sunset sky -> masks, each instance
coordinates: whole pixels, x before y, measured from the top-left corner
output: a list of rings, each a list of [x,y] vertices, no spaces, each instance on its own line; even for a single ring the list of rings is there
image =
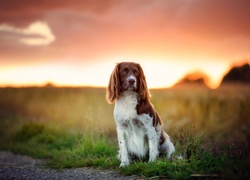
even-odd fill
[[[209,86],[216,89],[222,78],[232,65],[250,62],[250,0],[244,0],[40,0],[0,0],[0,86],[43,85],[49,81],[57,85],[88,86],[107,86],[110,75],[116,63],[123,61],[134,61],[140,63],[143,68],[150,88],[171,86],[188,73],[195,71],[203,71],[210,79]]]

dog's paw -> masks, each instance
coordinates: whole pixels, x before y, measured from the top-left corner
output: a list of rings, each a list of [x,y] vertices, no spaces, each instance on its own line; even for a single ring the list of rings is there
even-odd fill
[[[124,167],[129,166],[130,162],[129,164],[129,161],[123,161],[121,162],[119,167]]]
[[[168,143],[167,152],[167,156],[169,159],[174,152],[175,152],[175,148],[173,144],[170,142]]]
[[[156,157],[150,157],[149,160],[149,162],[152,162],[156,160]]]
[[[157,151],[151,151],[149,155],[149,162],[152,162],[156,160],[159,154],[159,152]]]

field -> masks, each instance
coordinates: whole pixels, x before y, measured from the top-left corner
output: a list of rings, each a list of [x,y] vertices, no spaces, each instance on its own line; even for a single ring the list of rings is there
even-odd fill
[[[105,89],[101,88],[0,88],[0,150],[8,150],[16,153],[29,155],[35,158],[45,159],[48,166],[56,169],[88,166],[100,168],[112,168],[125,175],[134,174],[146,177],[164,177],[176,179],[181,178],[189,178],[193,176],[204,177],[245,178],[250,177],[250,158],[249,154],[250,142],[250,87],[225,87],[215,90],[200,88],[180,88],[151,90],[152,102],[162,118],[165,129],[171,137],[176,147],[176,152],[170,161],[162,156],[155,162],[150,163],[144,162],[134,162],[129,167],[119,168],[119,162],[116,157],[117,153],[117,145],[115,123],[113,119],[113,105],[109,105],[105,99]]]

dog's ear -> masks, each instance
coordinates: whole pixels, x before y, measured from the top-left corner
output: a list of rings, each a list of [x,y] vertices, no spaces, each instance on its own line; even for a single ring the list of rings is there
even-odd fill
[[[113,103],[116,99],[118,99],[120,95],[120,91],[121,87],[120,88],[119,72],[119,64],[117,64],[114,69],[110,77],[109,83],[107,88],[106,95],[107,100],[109,103]]]
[[[146,78],[143,71],[142,67],[138,64],[137,65],[140,72],[139,73],[139,82],[138,91],[141,99],[145,100],[146,99],[150,99],[150,95],[149,91],[147,87]]]

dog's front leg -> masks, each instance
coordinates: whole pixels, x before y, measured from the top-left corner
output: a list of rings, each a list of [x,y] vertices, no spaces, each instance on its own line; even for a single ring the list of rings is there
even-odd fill
[[[152,119],[149,115],[145,114],[142,115],[138,117],[140,118],[138,118],[143,124],[146,130],[146,134],[148,138],[149,146],[149,162],[155,161],[157,157],[159,154],[158,146],[159,142],[159,137],[160,139],[159,133],[157,133],[155,128],[152,125]]]
[[[119,146],[119,151],[118,158],[120,159],[121,163],[120,162],[120,167],[128,166],[129,164],[129,159],[128,155],[127,146],[125,134],[121,128],[117,127],[118,142]]]
[[[158,148],[159,138],[157,138],[157,134],[154,127],[152,126],[147,128],[147,133],[149,144],[149,162],[155,161],[157,157],[159,154]]]

